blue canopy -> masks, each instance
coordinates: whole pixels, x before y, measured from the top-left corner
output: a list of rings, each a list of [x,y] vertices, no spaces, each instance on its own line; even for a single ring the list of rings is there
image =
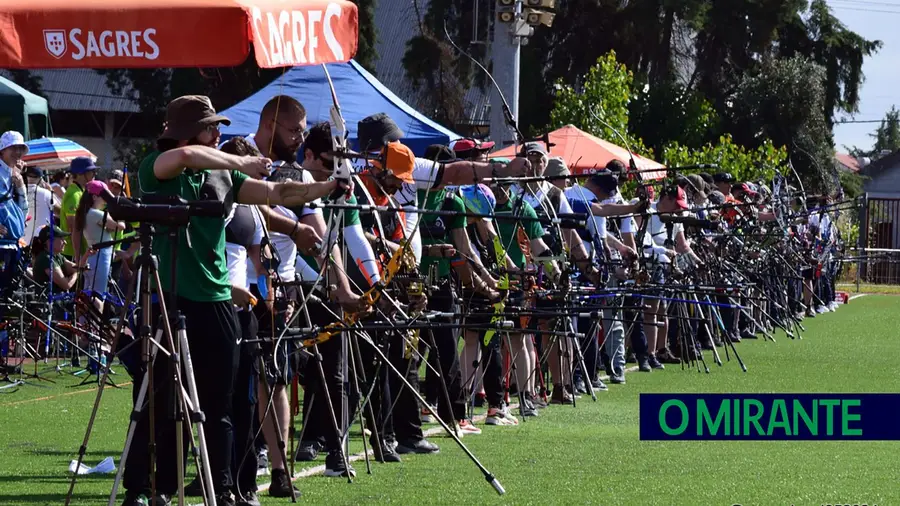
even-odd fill
[[[372,114],[383,112],[392,118],[404,133],[402,141],[418,155],[423,155],[426,148],[432,144],[446,144],[461,137],[424,116],[400,99],[352,59],[349,63],[327,64],[347,126],[351,149],[357,149],[357,122]],[[292,96],[301,102],[307,111],[307,121],[309,125],[328,120],[332,99],[327,80],[321,65],[295,67],[251,96],[221,113],[231,119],[232,125],[222,128],[222,140],[235,136],[243,136],[256,132],[262,107],[272,98],[280,94]]]

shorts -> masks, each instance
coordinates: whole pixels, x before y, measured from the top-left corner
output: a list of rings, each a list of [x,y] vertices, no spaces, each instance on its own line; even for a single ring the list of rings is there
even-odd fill
[[[801,271],[802,278],[807,281],[811,281],[815,279],[815,273],[816,269],[811,267],[810,268],[806,268]]]

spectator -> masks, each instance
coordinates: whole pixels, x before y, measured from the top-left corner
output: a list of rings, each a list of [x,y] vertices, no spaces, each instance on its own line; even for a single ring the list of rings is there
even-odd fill
[[[28,208],[25,184],[21,172],[24,167],[23,156],[29,151],[23,137],[19,132],[7,131],[0,136],[0,239],[9,239],[16,240],[22,237],[24,233],[26,212]]]
[[[71,163],[69,172],[72,174],[71,183],[67,189],[62,202],[60,220],[60,229],[71,234],[71,240],[67,241],[62,253],[68,258],[72,259],[77,263],[81,256],[86,250],[86,244],[82,244],[82,231],[76,229],[75,216],[86,184],[94,179],[97,167],[89,157],[77,157]]]
[[[39,167],[28,167],[24,173],[27,184],[27,193],[29,217],[26,221],[23,238],[25,246],[30,246],[37,234],[43,227],[52,223],[53,215],[59,213],[59,206],[55,201],[53,194],[44,184],[44,173]]]

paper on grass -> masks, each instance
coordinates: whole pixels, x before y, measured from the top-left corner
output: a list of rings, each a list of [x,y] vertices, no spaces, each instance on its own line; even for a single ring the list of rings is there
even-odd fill
[[[89,467],[83,463],[79,465],[78,464],[77,460],[71,460],[68,471],[79,475],[102,473],[103,474],[115,472],[116,468],[112,457],[107,457],[100,462],[96,467]],[[77,469],[77,473],[76,472],[76,466],[79,466]]]

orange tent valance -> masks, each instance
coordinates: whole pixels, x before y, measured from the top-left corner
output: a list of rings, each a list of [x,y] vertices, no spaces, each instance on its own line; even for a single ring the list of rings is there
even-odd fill
[[[258,65],[265,68],[349,61],[355,54],[358,44],[358,10],[352,2],[343,0],[5,0],[0,5],[0,68],[114,68],[217,67],[238,65],[246,59],[252,43]]]
[[[555,145],[549,149],[550,157],[557,156],[561,157],[575,174],[587,172],[593,169],[602,169],[611,159],[617,159],[629,166],[629,153],[626,149],[585,132],[572,125],[567,125],[549,133],[550,142]],[[657,172],[648,172],[642,174],[645,179],[661,179],[665,177],[665,166],[655,161],[636,155],[635,160],[638,170],[661,169]],[[517,148],[512,146],[493,153],[490,156],[505,157],[517,156]]]

